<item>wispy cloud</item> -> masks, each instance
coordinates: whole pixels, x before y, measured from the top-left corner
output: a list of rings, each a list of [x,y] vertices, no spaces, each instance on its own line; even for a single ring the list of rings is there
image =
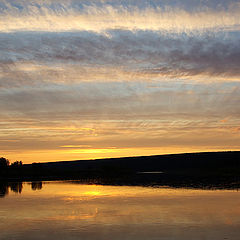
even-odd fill
[[[206,7],[199,7],[190,11],[185,9],[164,4],[154,5],[149,4],[142,9],[135,0],[135,7],[129,4],[125,5],[117,5],[112,2],[99,4],[93,2],[89,4],[77,4],[70,1],[54,3],[48,2],[27,3],[24,1],[17,4],[5,4],[0,17],[1,23],[0,28],[0,32],[26,31],[43,31],[54,32],[77,31],[92,31],[101,32],[110,29],[145,30],[162,31],[186,32],[208,30],[216,31],[223,30],[239,30],[240,24],[239,16],[240,12],[240,7],[239,3],[230,3],[227,9],[219,7],[217,9]]]
[[[233,34],[206,34],[202,36],[190,36],[174,34],[161,34],[153,32],[143,31],[132,32],[131,31],[108,31],[109,37],[100,34],[84,32],[76,33],[36,33],[0,34],[0,65],[1,71],[0,80],[1,86],[13,84],[17,82],[33,84],[44,82],[66,82],[95,81],[154,80],[161,80],[165,77],[170,78],[180,78],[203,79],[205,82],[207,77],[228,81],[238,81],[240,74],[239,66],[240,58],[240,36]]]

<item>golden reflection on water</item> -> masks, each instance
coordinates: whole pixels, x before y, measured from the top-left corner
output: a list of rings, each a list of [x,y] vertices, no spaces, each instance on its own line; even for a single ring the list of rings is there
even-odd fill
[[[238,191],[228,190],[203,190],[160,188],[145,187],[119,186],[86,185],[75,182],[44,182],[41,189],[33,191],[29,183],[24,183],[21,195],[15,192],[11,192],[3,198],[0,199],[0,239],[23,239],[122,239],[182,239],[186,240],[191,239],[222,239],[226,237],[230,239],[240,239],[240,195]],[[52,233],[48,236],[48,232]]]

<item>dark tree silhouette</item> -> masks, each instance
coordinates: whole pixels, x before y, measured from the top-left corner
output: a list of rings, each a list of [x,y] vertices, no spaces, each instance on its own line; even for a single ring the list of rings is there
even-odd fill
[[[18,168],[22,167],[22,161],[17,161],[13,162],[10,166],[12,168]]]
[[[0,170],[3,169],[7,168],[9,165],[9,160],[3,157],[0,157]]]

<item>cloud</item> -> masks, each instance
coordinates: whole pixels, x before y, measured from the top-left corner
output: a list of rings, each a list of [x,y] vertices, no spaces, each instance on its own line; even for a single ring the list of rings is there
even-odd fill
[[[0,86],[24,84],[31,84],[53,82],[63,82],[100,81],[129,81],[164,80],[164,78],[199,79],[206,81],[210,79],[229,81],[239,81],[240,72],[239,68],[240,56],[240,36],[237,34],[209,34],[188,36],[183,34],[164,34],[148,31],[139,31],[135,32],[115,30],[117,31],[109,31],[107,36],[101,34],[85,32],[73,33],[26,33],[0,34],[0,67],[1,71],[0,78]]]
[[[223,29],[228,30],[239,30],[240,23],[239,18],[240,10],[240,6],[238,2],[228,2],[227,7],[223,7],[227,3],[209,7],[207,1],[203,2],[203,6],[198,6],[192,9],[187,9],[186,5],[188,1],[185,1],[185,7],[174,5],[163,3],[163,1],[159,1],[154,5],[149,2],[142,7],[137,1],[132,2],[135,4],[128,4],[131,2],[126,2],[126,4],[117,4],[113,2],[99,2],[93,1],[89,3],[84,2],[80,3],[69,1],[65,2],[59,1],[56,3],[50,1],[45,3],[37,1],[28,3],[24,0],[23,2],[3,4],[0,18],[1,22],[0,32],[28,31],[43,31],[54,32],[77,31],[90,31],[101,32],[110,29],[144,30],[179,32],[186,32],[207,30],[218,31]]]
[[[164,83],[160,82],[153,85],[143,82],[105,82],[100,83],[96,82],[84,82],[79,84],[66,85],[54,84],[41,87],[35,86],[18,88],[2,89],[0,96],[0,103],[1,115],[5,115],[14,114],[20,116],[57,120],[70,119],[74,120],[81,119],[128,119],[129,117],[133,119],[164,118],[169,119],[169,117],[180,118],[184,115],[187,116],[194,116],[198,118],[209,117],[222,117],[230,115],[238,117],[240,112],[238,107],[239,97],[239,83],[220,84],[216,83],[208,84]]]

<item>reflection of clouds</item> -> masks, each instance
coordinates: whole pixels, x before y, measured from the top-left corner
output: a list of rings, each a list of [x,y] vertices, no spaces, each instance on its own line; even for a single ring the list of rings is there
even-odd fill
[[[45,219],[48,221],[71,221],[88,220],[95,219],[97,217],[98,213],[98,209],[96,208],[94,213],[89,214],[87,213],[76,211],[72,211],[73,215],[65,215],[61,214],[63,215],[53,216]]]
[[[138,229],[135,235],[136,239],[141,239],[142,234],[146,233],[150,236],[159,236],[163,232],[166,236],[175,231],[184,234],[185,239],[193,239],[191,234],[188,230],[188,236],[185,229],[194,229],[194,234],[197,231],[208,234],[217,234],[220,230],[222,233],[229,232],[228,226],[238,229],[239,225],[239,193],[235,191],[190,190],[186,189],[153,188],[147,187],[103,186],[62,183],[44,184],[44,190],[38,194],[33,194],[32,190],[24,191],[16,208],[16,197],[10,195],[4,205],[0,204],[0,211],[6,207],[10,210],[5,213],[7,217],[11,216],[11,225],[6,229],[7,222],[4,222],[5,227],[4,232],[8,234],[13,234],[12,224],[18,222],[15,226],[14,230],[21,229],[20,233],[25,233],[24,237],[36,233],[36,229],[43,233],[51,231],[62,236],[62,231],[69,234],[72,230],[76,236],[81,236],[85,233],[91,239],[93,233],[99,228],[98,234],[105,233],[105,240],[108,233],[112,236],[123,236],[122,234],[133,232],[134,229]],[[101,195],[87,195],[86,192],[91,193],[95,191],[101,192]],[[34,209],[31,204],[26,204],[26,201],[34,202]],[[119,231],[114,232],[113,230],[119,227]],[[111,225],[111,230],[107,227]],[[215,231],[217,227],[219,231]]]

